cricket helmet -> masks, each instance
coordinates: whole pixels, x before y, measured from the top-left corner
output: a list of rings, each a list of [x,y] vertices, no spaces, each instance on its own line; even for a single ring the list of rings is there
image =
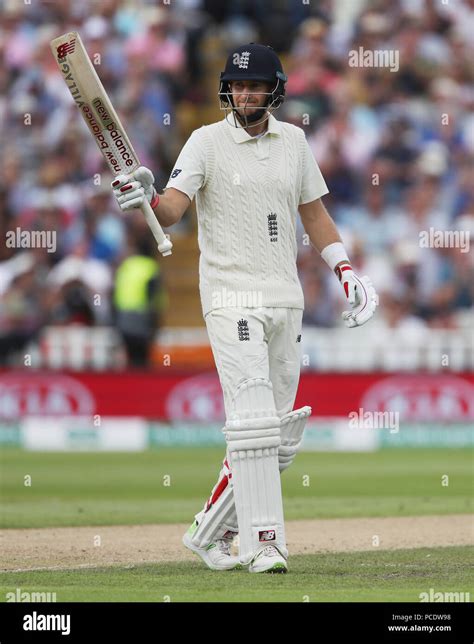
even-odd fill
[[[263,109],[268,110],[273,110],[279,107],[284,100],[287,77],[284,73],[280,59],[272,47],[253,43],[238,47],[229,54],[224,71],[220,75],[220,86],[218,94],[223,109],[234,109],[229,85],[229,81],[248,80],[262,81],[270,83],[272,90],[266,93],[268,97]],[[248,121],[255,120],[255,114],[254,118],[248,117]]]

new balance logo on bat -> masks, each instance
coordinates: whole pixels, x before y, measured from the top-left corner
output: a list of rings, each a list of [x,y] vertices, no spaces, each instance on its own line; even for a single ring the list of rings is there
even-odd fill
[[[274,540],[276,539],[276,535],[275,530],[267,530],[263,531],[259,531],[259,541],[262,542]]]
[[[58,60],[63,58],[67,56],[66,55],[74,53],[76,40],[73,38],[70,42],[66,43],[63,44],[58,47],[57,48],[57,54]]]

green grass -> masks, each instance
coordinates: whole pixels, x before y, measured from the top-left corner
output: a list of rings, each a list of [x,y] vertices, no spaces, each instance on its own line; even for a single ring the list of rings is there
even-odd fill
[[[0,574],[1,589],[0,600],[5,602],[6,592],[57,592],[57,601],[224,601],[401,601],[418,602],[420,592],[469,592],[474,596],[470,565],[473,551],[466,547],[405,550],[291,556],[289,575],[251,575],[244,571],[217,573],[207,570],[201,561],[154,565],[120,566],[62,571],[9,572]],[[2,528],[189,522],[203,503],[216,479],[223,454],[219,449],[170,449],[138,453],[37,453],[14,450],[1,452]],[[409,450],[388,450],[372,453],[301,453],[283,477],[286,519],[419,515],[471,512],[472,456],[468,450],[413,449]],[[442,486],[443,475],[449,476],[449,486]],[[23,485],[26,475],[31,476],[31,486]],[[170,486],[163,484],[166,476],[170,476]]]
[[[4,449],[0,456],[2,512],[0,526],[6,528],[88,525],[103,525],[188,522],[204,502],[216,480],[223,454],[220,449],[166,449],[136,453],[39,453]],[[286,519],[337,517],[366,517],[466,513],[472,511],[472,454],[467,450],[408,449],[363,453],[300,453],[292,466],[282,477]],[[443,475],[449,475],[449,486],[442,486]],[[26,475],[31,476],[31,486],[24,486]],[[164,476],[170,476],[170,486],[165,485]]]
[[[142,601],[147,602],[212,601],[353,602],[393,602],[398,601],[419,602],[421,592],[467,592],[474,598],[474,581],[468,565],[473,562],[473,550],[466,547],[449,547],[445,548],[424,548],[413,550],[381,551],[335,554],[303,555],[290,557],[290,573],[286,575],[251,575],[245,570],[224,573],[208,571],[203,563],[169,563],[158,565],[142,565],[131,568],[113,567],[64,571],[42,571],[23,573],[2,573],[0,599],[5,602],[6,594],[20,588],[22,592],[56,592],[58,602],[83,601]]]

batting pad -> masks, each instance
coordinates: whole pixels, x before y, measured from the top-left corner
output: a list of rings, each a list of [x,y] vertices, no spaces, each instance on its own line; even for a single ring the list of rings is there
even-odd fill
[[[281,444],[278,451],[279,455],[279,468],[281,472],[288,468],[293,461],[301,445],[303,435],[307,420],[310,415],[312,410],[310,406],[306,406],[282,416],[281,421]]]
[[[198,547],[202,548],[207,546],[211,543],[226,536],[231,536],[232,533],[238,534],[237,519],[235,512],[233,489],[232,476],[228,463],[228,455],[224,460],[222,469],[219,474],[218,481],[214,487],[204,509],[194,517],[198,525],[192,536],[192,542]]]
[[[284,527],[283,509],[278,458],[278,449],[280,445],[280,420],[276,413],[272,385],[268,380],[258,378],[244,381],[238,388],[234,400],[234,409],[226,423],[225,431],[233,478],[233,487],[235,504],[238,520],[240,543],[240,560],[243,565],[248,564],[257,552],[267,545],[275,545],[284,557],[288,556]]]
[[[218,482],[214,487],[204,509],[195,516],[198,526],[192,537],[193,543],[199,547],[205,547],[214,541],[232,533],[238,534],[238,522],[235,507],[232,474],[229,465],[230,456],[228,454],[224,461],[218,478]],[[279,471],[283,472],[291,465],[301,445],[307,418],[311,415],[312,407],[306,406],[288,413],[281,417],[280,435],[281,443],[278,449]]]

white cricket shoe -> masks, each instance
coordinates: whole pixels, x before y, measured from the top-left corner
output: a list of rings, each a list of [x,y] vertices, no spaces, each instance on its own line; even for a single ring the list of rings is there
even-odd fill
[[[192,535],[195,529],[195,524],[193,524],[183,537],[182,541],[185,546],[200,557],[211,570],[224,571],[243,568],[238,557],[231,555],[231,547],[233,538],[221,538],[209,544],[208,546],[201,548],[192,543]]]
[[[257,552],[249,565],[249,572],[254,573],[286,573],[288,569],[286,559],[281,554],[275,546],[270,545]]]

